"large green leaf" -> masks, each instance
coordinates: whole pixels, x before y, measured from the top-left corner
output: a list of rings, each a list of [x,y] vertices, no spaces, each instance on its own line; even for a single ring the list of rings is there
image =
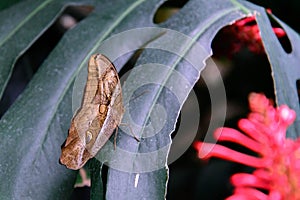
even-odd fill
[[[189,1],[182,10],[166,22],[160,25],[160,27],[171,29],[166,31],[161,37],[146,46],[147,48],[141,55],[136,64],[137,68],[142,68],[142,72],[132,75],[132,82],[139,82],[139,77],[144,77],[151,76],[151,82],[156,83],[144,86],[137,94],[146,91],[146,94],[138,98],[137,103],[133,103],[129,108],[132,113],[133,120],[142,127],[146,126],[149,120],[154,121],[155,115],[154,107],[158,104],[164,108],[167,115],[166,123],[156,135],[151,137],[143,138],[141,143],[138,143],[132,138],[124,136],[120,137],[119,143],[121,147],[131,153],[131,155],[114,153],[109,163],[120,163],[127,166],[122,170],[110,168],[108,179],[107,194],[107,199],[163,199],[166,193],[167,169],[167,154],[169,150],[168,144],[171,142],[170,135],[175,129],[175,124],[181,107],[183,103],[180,99],[180,95],[182,99],[186,99],[193,86],[199,78],[200,73],[204,66],[203,61],[210,55],[211,49],[210,45],[213,38],[217,31],[222,27],[238,18],[244,16],[237,6],[228,1]],[[179,34],[173,33],[171,30],[186,34],[189,38],[181,38]],[[156,63],[163,64],[166,68],[153,65],[147,66],[147,63]],[[145,135],[147,131],[143,127],[137,135]],[[197,41],[200,41],[203,48],[197,49]],[[177,72],[184,78],[175,78]],[[176,96],[174,91],[180,91],[180,94]],[[166,151],[162,150],[164,147],[168,147]],[[205,8],[200,12],[199,7]],[[168,88],[168,84],[172,86],[172,89]],[[212,6],[217,4],[218,7]],[[140,66],[146,65],[144,68]]]
[[[4,90],[7,83],[12,72],[12,67],[15,62],[20,55],[46,30],[60,13],[63,8],[63,4],[49,0],[47,1],[24,1],[0,13],[0,25],[1,23],[0,32],[1,32],[0,39],[0,49],[3,55],[6,56],[1,56],[0,61],[1,68],[0,69],[0,95],[2,96]]]
[[[276,95],[277,105],[287,104],[291,108],[296,111],[297,117],[295,121],[288,130],[287,136],[295,139],[300,136],[300,111],[298,94],[298,90],[296,86],[296,81],[300,79],[300,69],[299,65],[300,51],[300,39],[299,34],[292,29],[274,16],[273,17],[284,29],[288,37],[291,42],[292,48],[292,52],[290,53],[285,52],[275,34],[273,34],[271,25],[267,15],[261,8],[261,14],[256,16],[264,46],[270,62],[274,81]]]
[[[0,4],[0,10],[6,9],[7,8],[21,1],[19,0],[12,0],[10,1],[1,1]]]
[[[0,189],[1,199],[64,199],[70,195],[76,174],[57,163],[60,153],[60,146],[65,139],[72,115],[72,94],[74,81],[77,75],[86,71],[87,60],[95,52],[105,53],[113,60],[120,61],[116,65],[119,71],[134,50],[141,47],[146,48],[140,56],[136,64],[138,74],[132,73],[124,86],[124,92],[137,89],[137,97],[130,102],[127,109],[133,116],[133,120],[142,127],[135,134],[140,137],[146,134],[146,125],[155,119],[155,109],[157,104],[163,107],[167,114],[166,122],[158,134],[136,141],[133,137],[129,137],[121,130],[118,137],[118,148],[129,154],[129,159],[124,159],[118,150],[110,152],[109,142],[100,153],[100,159],[108,159],[109,168],[106,199],[163,199],[166,193],[167,173],[167,156],[170,146],[170,134],[174,131],[176,121],[183,103],[195,83],[199,78],[205,60],[211,53],[211,41],[218,30],[224,26],[258,9],[249,4],[244,6],[237,1],[231,0],[190,0],[178,13],[162,24],[153,24],[152,20],[156,9],[164,2],[160,0],[129,0],[114,2],[107,0],[102,1],[70,0],[61,1],[57,0],[47,1],[26,0],[0,13],[0,48],[3,55],[0,59],[0,94],[2,95],[13,69],[13,65],[17,59],[51,24],[66,6],[76,4],[91,5],[95,7],[93,13],[83,20],[74,28],[67,32],[39,69],[25,90],[0,121],[1,138],[0,149],[1,169],[0,174],[1,180],[5,180],[5,184],[1,184]],[[150,78],[155,81],[144,85],[140,88],[131,88],[131,83],[144,78]],[[140,160],[142,156],[153,152],[157,159]],[[141,170],[153,165],[160,167],[150,170]],[[93,170],[95,174],[91,176],[98,178],[99,170]],[[162,155],[158,150],[164,147],[166,151]],[[127,54],[121,59],[117,59],[121,54]],[[177,72],[183,79],[176,79]],[[179,91],[179,96],[174,95],[173,91]],[[101,196],[102,191],[93,188]],[[150,63],[158,63],[162,65],[147,65]],[[113,164],[122,162],[122,167]],[[201,50],[196,46],[201,44]]]
[[[72,114],[71,106],[72,84],[79,69],[86,65],[86,61],[92,53],[96,51],[99,45],[129,13],[144,1],[132,1],[120,3],[113,7],[110,0],[102,3],[94,4],[95,12],[73,29],[67,33],[40,68],[29,84],[26,90],[3,117],[0,123],[2,141],[0,145],[1,153],[1,179],[6,180],[6,184],[1,184],[1,197],[5,199],[19,199],[23,197],[35,199],[63,199],[70,195],[75,179],[76,173],[69,170],[59,164],[60,146],[65,139]],[[1,87],[4,88],[11,73],[13,63],[16,59],[32,42],[50,24],[65,6],[81,2],[70,2],[52,1],[33,1],[24,2],[11,8],[10,12],[1,14],[1,20],[9,13],[20,13],[21,17],[9,18],[11,25],[4,21],[0,31],[5,30],[2,38],[1,50],[6,56],[1,57]],[[91,2],[85,1],[86,5]],[[137,22],[142,23],[142,19]]]
[[[263,44],[271,66],[274,83],[274,88],[276,99],[277,106],[278,105],[286,104],[291,108],[296,111],[297,117],[295,121],[288,130],[287,136],[295,139],[300,136],[300,109],[299,105],[298,90],[296,86],[296,81],[300,79],[300,70],[299,66],[300,50],[300,38],[298,33],[296,32],[283,22],[270,13],[270,17],[277,21],[277,22],[285,31],[291,43],[292,49],[292,53],[287,53],[284,49],[273,31],[272,26],[267,13],[265,9],[261,7],[245,2],[242,2],[246,9],[255,11],[254,13],[258,24]]]

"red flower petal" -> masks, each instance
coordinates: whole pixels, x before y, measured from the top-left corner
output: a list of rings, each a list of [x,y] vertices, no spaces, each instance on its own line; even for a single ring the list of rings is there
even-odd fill
[[[203,158],[216,157],[258,168],[251,174],[239,173],[232,176],[231,180],[236,189],[233,195],[227,199],[231,200],[238,199],[246,199],[289,200],[300,200],[300,138],[295,141],[291,139],[286,138],[286,131],[289,125],[293,123],[296,117],[296,113],[285,105],[280,106],[277,109],[273,107],[270,101],[264,95],[254,93],[249,96],[249,104],[251,112],[246,119],[239,120],[238,127],[248,135],[244,135],[239,131],[229,128],[219,128],[214,133],[215,138],[221,141],[224,141],[237,143],[258,153],[260,157],[256,157],[241,153],[219,144],[200,143],[202,142],[195,143],[195,147],[198,151],[198,157]],[[270,194],[265,194],[257,188],[268,190]]]
[[[263,180],[252,174],[242,173],[237,173],[231,177],[231,181],[234,186],[241,187],[250,187],[248,186],[264,189],[270,189],[269,184],[268,182]]]

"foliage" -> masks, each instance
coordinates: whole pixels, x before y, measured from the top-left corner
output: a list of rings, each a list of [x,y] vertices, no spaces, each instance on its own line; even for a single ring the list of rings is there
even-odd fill
[[[94,10],[91,14],[66,33],[40,67],[23,92],[1,119],[0,124],[1,136],[0,151],[1,169],[0,173],[1,181],[5,180],[0,187],[1,198],[6,199],[64,199],[70,196],[76,177],[76,173],[67,169],[59,164],[60,146],[65,139],[72,115],[72,92],[75,79],[79,72],[87,65],[87,61],[92,54],[99,51],[107,39],[117,34],[131,29],[148,27],[165,28],[150,32],[145,31],[143,35],[134,35],[134,39],[119,42],[110,46],[112,55],[119,55],[118,49],[122,49],[126,55],[117,66],[119,71],[134,53],[124,51],[134,45],[135,49],[148,47],[157,42],[171,41],[175,43],[174,48],[179,48],[182,57],[161,50],[144,49],[135,65],[150,63],[162,63],[170,68],[164,73],[156,74],[159,81],[156,86],[149,85],[144,88],[148,92],[147,96],[152,98],[142,98],[141,106],[136,106],[132,112],[139,113],[138,119],[143,127],[147,124],[154,107],[158,103],[163,105],[169,114],[166,125],[159,135],[138,144],[134,139],[126,137],[118,137],[118,143],[125,149],[137,155],[142,152],[149,152],[161,147],[161,143],[169,144],[182,103],[162,88],[170,82],[172,70],[176,70],[190,82],[181,94],[185,100],[199,77],[205,60],[211,53],[211,41],[219,29],[241,18],[250,15],[255,15],[273,71],[278,103],[286,103],[300,115],[295,82],[300,76],[297,64],[299,57],[299,35],[279,20],[275,18],[285,30],[292,43],[292,53],[288,54],[284,52],[272,31],[271,25],[264,9],[243,1],[233,0],[191,0],[177,13],[165,22],[158,24],[153,23],[153,16],[156,10],[163,2],[162,0],[129,0],[114,2],[107,0],[100,1],[92,0],[25,0],[0,12],[0,47],[2,54],[0,58],[0,96],[2,96],[13,71],[14,66],[19,57],[38,39],[57,18],[67,6],[74,5],[92,6]],[[106,199],[164,199],[166,192],[166,185],[168,178],[168,172],[165,154],[164,161],[164,167],[150,172],[144,172],[139,175],[139,187],[134,188],[136,173],[126,172],[113,169],[109,169],[106,193]],[[196,62],[199,67],[195,69],[188,63],[183,61],[183,57],[187,57],[189,51],[199,43],[204,48],[205,52],[199,55]],[[190,42],[176,46],[176,37],[165,40],[164,36],[168,34],[169,28],[190,37]],[[287,134],[291,137],[299,136],[300,131],[295,131],[299,125],[296,119],[296,126]],[[182,90],[182,84],[173,84],[174,90]]]

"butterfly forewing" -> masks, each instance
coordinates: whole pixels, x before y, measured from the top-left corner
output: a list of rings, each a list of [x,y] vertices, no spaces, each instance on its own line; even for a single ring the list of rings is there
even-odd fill
[[[79,169],[91,158],[95,156],[108,140],[113,133],[114,129],[120,124],[124,112],[124,108],[122,102],[122,95],[120,82],[117,71],[111,61],[103,55],[99,54],[96,54],[90,57],[88,68],[88,76],[81,107],[72,120],[68,136],[61,152],[60,162],[70,169]]]

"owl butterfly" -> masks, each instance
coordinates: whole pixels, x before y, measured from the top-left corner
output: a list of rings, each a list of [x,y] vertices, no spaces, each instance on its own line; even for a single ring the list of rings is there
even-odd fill
[[[60,163],[66,166],[67,168],[76,170],[81,168],[90,158],[94,157],[97,153],[104,145],[108,141],[114,130],[120,123],[124,112],[124,108],[122,102],[122,95],[120,82],[117,71],[111,61],[103,55],[99,54],[91,55],[88,66],[88,76],[81,107],[72,119],[71,124],[66,141],[62,146],[60,159]]]

